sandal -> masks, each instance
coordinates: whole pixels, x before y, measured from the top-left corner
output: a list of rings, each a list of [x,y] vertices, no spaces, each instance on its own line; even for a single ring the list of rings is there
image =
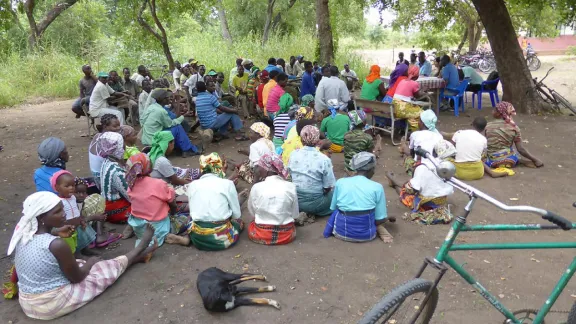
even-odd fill
[[[116,235],[110,234],[105,242],[101,243],[97,243],[94,245],[98,248],[102,248],[107,246],[122,239],[123,236],[120,234]]]

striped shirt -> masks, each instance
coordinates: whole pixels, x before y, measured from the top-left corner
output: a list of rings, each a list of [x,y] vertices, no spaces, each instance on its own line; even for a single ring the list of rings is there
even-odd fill
[[[275,87],[271,89],[267,99],[266,108],[268,112],[274,113],[280,110],[279,103],[281,97],[285,92],[284,88],[278,85],[275,86]]]
[[[198,117],[200,121],[201,126],[205,129],[212,128],[216,121],[217,115],[216,109],[220,106],[220,104],[215,96],[205,91],[203,92],[199,92],[196,98],[196,112]]]
[[[287,125],[290,121],[290,118],[287,112],[286,113],[280,114],[274,118],[273,124],[274,126],[274,137],[277,138],[283,139],[284,131]]]

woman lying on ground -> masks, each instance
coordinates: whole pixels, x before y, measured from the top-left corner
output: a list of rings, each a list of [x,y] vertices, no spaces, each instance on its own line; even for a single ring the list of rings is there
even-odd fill
[[[485,161],[486,169],[493,168],[497,172],[505,172],[510,173],[511,170],[505,170],[514,167],[519,163],[529,167],[536,167],[538,168],[544,166],[543,162],[531,154],[523,145],[520,130],[512,118],[516,113],[512,104],[503,101],[497,104],[493,111],[493,116],[495,120],[488,123],[486,127],[487,149],[487,156]],[[521,159],[515,151],[514,146],[519,154],[529,160]]]
[[[36,187],[36,191],[47,191],[55,193],[54,189],[52,188],[50,180],[56,172],[66,169],[66,164],[69,160],[69,154],[64,142],[60,139],[55,137],[50,137],[41,142],[41,143],[38,147],[38,156],[43,166],[35,170],[34,175],[34,180]],[[91,193],[99,193],[98,187],[96,185],[93,178],[83,178],[88,184],[87,190]]]
[[[328,102],[328,107],[331,115],[323,119],[321,123],[320,132],[325,134],[328,139],[332,142],[330,149],[332,153],[338,153],[342,152],[343,148],[344,135],[350,130],[350,119],[348,116],[348,108],[347,104],[340,103],[335,99],[330,99]]]
[[[402,80],[396,81],[396,88],[394,93],[392,102],[394,109],[395,118],[403,119],[407,120],[411,130],[415,130],[418,129],[418,119],[423,110],[421,106],[412,103],[414,98],[422,98],[425,94],[420,89],[418,82],[416,81],[419,76],[419,68],[415,65],[411,65],[408,69],[408,77]]]
[[[226,249],[232,246],[238,241],[240,232],[244,229],[244,224],[241,218],[241,207],[248,195],[247,189],[238,194],[233,182],[224,178],[223,161],[216,152],[200,157],[200,167],[203,175],[189,185],[187,195],[190,203],[195,209],[191,214],[193,223],[190,233],[190,241],[197,248],[201,250],[215,251]]]
[[[181,168],[173,166],[169,159],[165,157],[172,153],[175,146],[175,140],[171,132],[167,131],[162,131],[155,133],[152,141],[152,145],[148,155],[153,166],[153,170],[150,177],[154,178],[161,179],[169,183],[175,187],[185,185],[200,177],[200,169],[190,168]]]
[[[100,119],[101,123],[98,128],[100,132],[94,136],[89,146],[88,154],[89,162],[89,166],[93,177],[96,184],[100,190],[100,173],[102,164],[104,160],[104,157],[102,157],[102,147],[100,146],[103,142],[98,139],[105,133],[110,132],[114,132],[119,133],[121,125],[116,115],[110,114],[104,114]]]
[[[106,201],[106,207],[107,221],[113,223],[126,223],[131,206],[129,197],[127,193],[128,187],[125,176],[125,161],[123,160],[124,152],[124,144],[122,134],[111,132],[105,132],[99,138],[97,144],[100,156],[104,159],[100,172],[100,181],[101,193]]]
[[[304,147],[291,153],[288,165],[288,169],[293,182],[297,188],[299,211],[309,215],[324,216],[328,216],[333,212],[330,208],[333,193],[332,189],[335,183],[332,163],[330,159],[319,151],[316,146],[320,141],[320,132],[316,126],[304,126],[300,133],[302,142]]]
[[[405,168],[408,175],[412,176],[414,169],[420,162],[421,158],[415,155],[414,148],[421,147],[430,153],[433,150],[437,142],[444,139],[436,127],[437,118],[434,112],[430,109],[423,112],[418,119],[418,130],[410,134],[410,141],[407,146],[406,143],[402,143],[399,148],[402,154],[406,157],[404,163]]]
[[[326,225],[324,232],[324,237],[334,236],[345,241],[354,242],[364,242],[373,240],[377,233],[385,243],[393,243],[393,238],[384,227],[384,223],[389,220],[395,223],[395,218],[387,216],[386,199],[383,187],[380,183],[370,180],[374,176],[376,164],[376,155],[366,152],[361,152],[353,156],[350,164],[356,175],[351,177],[341,178],[336,183],[330,209],[334,210]]]
[[[133,264],[148,261],[158,245],[148,247],[153,238],[154,230],[150,227],[145,231],[141,244],[128,253],[111,260],[103,260],[93,257],[86,261],[76,260],[67,243],[62,239],[51,234],[54,228],[62,228],[60,235],[67,237],[72,230],[70,226],[63,225],[66,219],[62,202],[55,194],[48,192],[38,192],[28,196],[24,202],[23,215],[16,227],[8,249],[8,256],[15,251],[15,266],[18,273],[19,301],[23,311],[30,318],[48,320],[59,318],[85,305],[103,292],[110,286]]]
[[[249,184],[253,183],[254,177],[253,168],[261,157],[265,154],[275,152],[274,145],[270,139],[270,128],[261,122],[256,122],[250,127],[249,136],[252,143],[249,148],[249,150],[242,149],[238,150],[239,153],[248,156],[248,160],[240,164],[233,163],[238,170],[238,176]]]
[[[250,223],[248,231],[248,236],[250,240],[256,243],[268,245],[278,245],[287,244],[293,241],[296,235],[294,220],[299,215],[298,200],[296,190],[296,186],[287,180],[289,176],[287,171],[284,166],[280,157],[274,153],[267,153],[260,158],[254,169],[255,179],[255,183],[250,192],[248,203],[248,209],[254,220]]]
[[[124,142],[125,146],[125,152],[123,158],[124,160],[128,160],[132,156],[136,154],[141,153],[136,145],[138,139],[137,137],[137,133],[134,128],[128,125],[121,125],[119,132],[123,137]]]
[[[181,210],[176,202],[176,195],[174,189],[161,179],[156,179],[149,176],[152,171],[151,162],[147,155],[142,153],[131,156],[127,162],[126,180],[129,186],[128,192],[132,205],[131,211],[128,218],[128,223],[132,228],[137,238],[136,245],[138,245],[148,225],[151,224],[154,229],[154,235],[158,242],[159,247],[163,244],[165,239],[170,233],[175,234],[180,234],[187,231],[191,224],[188,214],[189,210]],[[183,215],[184,211],[187,215]]]
[[[389,181],[389,185],[396,190],[400,197],[401,202],[407,207],[411,209],[409,215],[409,219],[413,221],[418,221],[423,224],[429,225],[438,224],[446,224],[451,222],[453,218],[447,202],[447,197],[453,193],[453,187],[440,179],[433,164],[428,159],[424,159],[415,166],[413,177],[403,185],[391,171],[386,174]],[[434,149],[429,151],[436,157],[441,160],[446,159],[455,155],[456,151],[453,145],[442,139],[436,142]]]

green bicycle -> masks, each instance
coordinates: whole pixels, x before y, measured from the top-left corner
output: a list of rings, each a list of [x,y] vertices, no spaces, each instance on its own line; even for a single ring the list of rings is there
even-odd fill
[[[509,206],[474,188],[454,178],[455,168],[453,164],[447,161],[439,162],[426,151],[419,147],[415,150],[417,155],[428,159],[434,164],[436,173],[441,178],[470,197],[462,216],[457,217],[438,252],[434,258],[426,258],[415,278],[395,288],[385,296],[360,320],[359,324],[384,323],[382,324],[429,323],[433,315],[438,302],[439,295],[437,286],[447,270],[446,264],[455,271],[497,310],[505,316],[504,324],[520,324],[524,323],[543,324],[546,316],[570,280],[576,270],[576,256],[572,261],[545,302],[539,310],[521,310],[513,313],[501,304],[502,303],[448,254],[453,251],[521,249],[576,249],[576,242],[543,242],[521,243],[473,244],[453,244],[459,232],[502,231],[569,230],[576,227],[576,223],[571,222],[564,218],[549,211],[529,206]],[[478,197],[505,211],[516,212],[527,212],[536,214],[556,225],[528,224],[466,225],[466,221]],[[428,266],[439,272],[433,282],[420,277]],[[576,301],[568,315],[567,324],[576,324]],[[415,301],[418,305],[410,305]]]

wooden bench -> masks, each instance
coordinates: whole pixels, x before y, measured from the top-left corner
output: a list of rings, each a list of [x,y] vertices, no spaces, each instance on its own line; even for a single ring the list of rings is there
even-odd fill
[[[401,144],[394,141],[395,125],[395,121],[404,121],[406,125],[405,128],[405,132],[404,136],[407,138],[408,131],[409,127],[406,119],[399,119],[395,118],[394,114],[394,110],[392,104],[376,101],[361,99],[355,99],[355,106],[363,109],[365,113],[372,116],[372,127],[379,130],[389,133],[391,138],[392,143],[394,146]],[[382,128],[375,125],[374,117],[378,117],[390,119],[391,123],[391,128]]]

